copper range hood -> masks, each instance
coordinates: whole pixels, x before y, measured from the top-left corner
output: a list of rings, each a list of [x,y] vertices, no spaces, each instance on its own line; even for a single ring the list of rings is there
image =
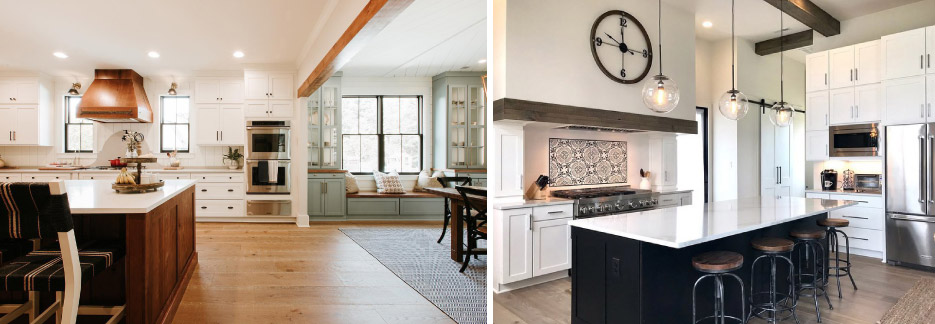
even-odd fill
[[[78,108],[77,117],[105,123],[152,123],[153,113],[150,104],[143,87],[143,78],[133,70],[127,69],[96,69],[94,80],[90,85],[83,96]]]

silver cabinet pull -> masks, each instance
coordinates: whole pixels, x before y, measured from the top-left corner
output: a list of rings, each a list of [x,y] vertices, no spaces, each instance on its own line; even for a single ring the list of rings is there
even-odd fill
[[[560,210],[558,211],[552,211],[546,212],[549,214],[558,214],[563,213],[565,212]]]
[[[533,229],[533,227],[532,214],[527,214],[527,218],[529,226],[529,230],[532,231]]]
[[[855,237],[852,236],[848,238],[853,239],[864,241],[868,241],[870,240],[865,238]]]
[[[854,70],[852,69],[849,70],[850,74],[850,81],[854,82]]]
[[[841,217],[847,218],[858,219],[868,220],[870,219],[866,217],[850,216],[845,215]]]
[[[920,167],[919,169],[920,173],[919,182],[920,190],[918,202],[925,203],[924,197],[926,188],[924,179],[925,177],[925,157],[920,155]],[[924,152],[926,147],[925,142],[926,140],[924,136],[919,136],[920,148],[920,152]]]
[[[828,85],[828,73],[825,73],[824,76],[824,84],[827,85]]]
[[[854,69],[854,74],[855,80],[859,81],[858,67]]]
[[[324,182],[322,184],[322,194],[327,194],[328,188],[327,184],[328,183]]]

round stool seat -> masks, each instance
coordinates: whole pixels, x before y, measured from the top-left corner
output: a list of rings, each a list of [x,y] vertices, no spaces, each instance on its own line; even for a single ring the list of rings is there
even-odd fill
[[[790,236],[797,239],[823,239],[826,237],[826,233],[824,229],[794,229],[790,231]]]
[[[697,255],[692,258],[692,264],[695,269],[702,272],[713,273],[720,273],[733,271],[742,267],[743,263],[743,256],[738,253],[726,251],[712,251]]]
[[[825,219],[821,219],[817,221],[818,226],[829,227],[845,227],[849,226],[849,220],[838,218],[829,218]]]
[[[754,249],[765,252],[787,252],[792,251],[794,246],[794,242],[790,240],[782,238],[768,237],[760,237],[762,238],[757,238],[751,241],[751,244]]]

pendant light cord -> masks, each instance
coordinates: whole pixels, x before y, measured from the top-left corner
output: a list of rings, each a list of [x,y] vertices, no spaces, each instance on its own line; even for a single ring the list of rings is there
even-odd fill
[[[784,102],[784,76],[783,61],[784,50],[783,27],[784,29],[783,19],[784,1],[780,1],[780,62],[780,102]]]
[[[661,4],[661,0],[659,0],[658,3],[658,30],[659,46],[658,44],[659,50],[659,75],[663,75],[663,67],[662,52],[661,21],[661,11],[662,13]]]
[[[732,76],[731,74],[732,80],[732,90],[736,91],[735,80],[735,54],[736,50],[735,43],[735,7],[734,0],[731,0],[732,4],[732,8],[731,12],[732,18],[732,22],[731,26],[732,32],[731,44],[732,50],[732,60],[731,64]]]

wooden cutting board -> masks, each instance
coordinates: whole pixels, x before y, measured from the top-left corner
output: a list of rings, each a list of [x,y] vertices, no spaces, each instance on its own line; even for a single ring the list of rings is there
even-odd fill
[[[86,169],[85,167],[75,166],[55,167],[49,166],[45,166],[43,167],[39,167],[38,170],[62,170],[66,171],[77,170]]]

